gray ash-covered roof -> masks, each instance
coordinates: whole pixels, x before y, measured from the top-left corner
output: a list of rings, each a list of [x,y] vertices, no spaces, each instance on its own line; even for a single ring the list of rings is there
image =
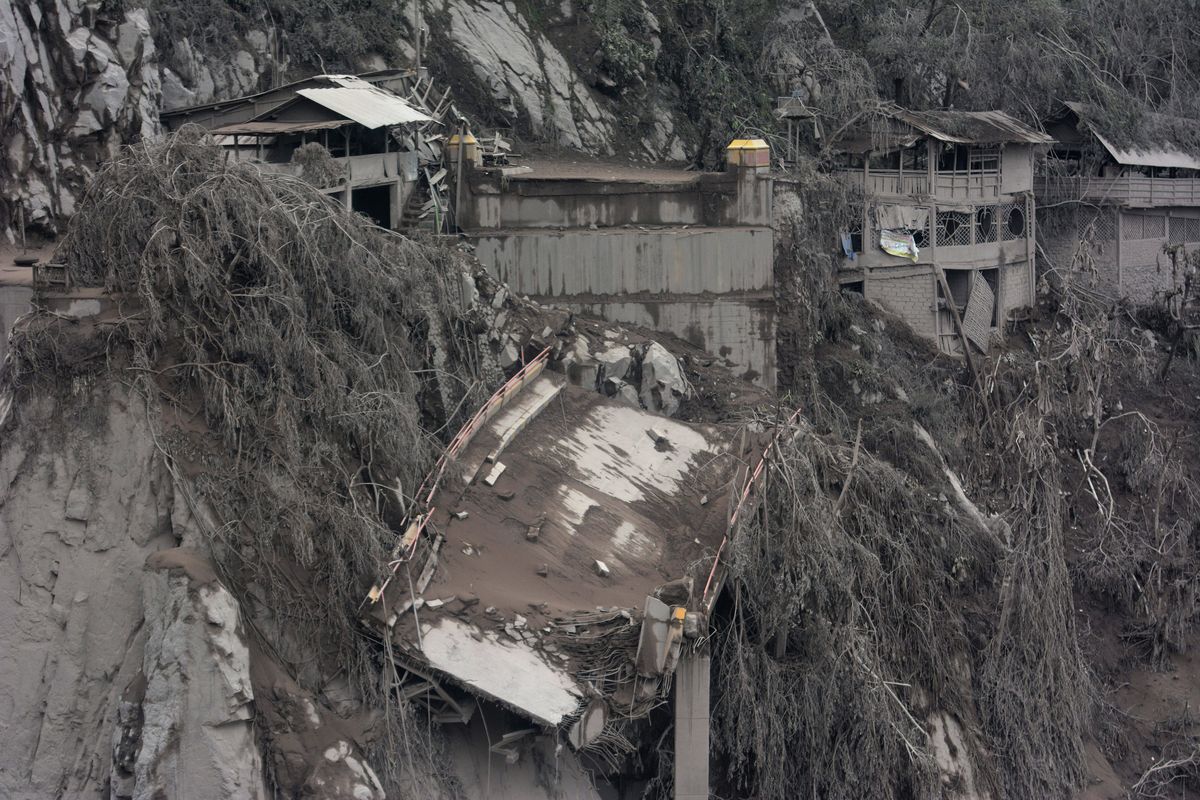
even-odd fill
[[[1116,163],[1127,166],[1200,169],[1200,155],[1197,151],[1197,137],[1195,132],[1200,126],[1200,121],[1156,113],[1140,114],[1134,131],[1122,131],[1117,124],[1106,123],[1104,111],[1094,105],[1075,101],[1064,101],[1062,112],[1051,118],[1053,122],[1069,122],[1080,134],[1093,136]]]
[[[986,146],[1013,143],[1040,145],[1052,144],[1053,138],[1026,125],[1003,111],[977,111],[947,110],[913,111],[892,105],[881,108],[864,117],[860,124],[848,130],[836,143],[835,149],[846,152],[889,151],[910,146],[922,138],[929,138],[948,143]]]

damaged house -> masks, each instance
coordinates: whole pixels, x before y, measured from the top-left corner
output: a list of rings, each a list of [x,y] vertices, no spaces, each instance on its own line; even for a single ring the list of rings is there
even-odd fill
[[[844,234],[840,285],[860,291],[903,318],[916,332],[936,341],[944,352],[961,352],[964,338],[986,351],[993,330],[1003,325],[1010,311],[1033,302],[1035,257],[1033,172],[1036,150],[1051,143],[1051,138],[1024,125],[1003,112],[911,111],[893,106],[864,118],[835,143],[839,166],[847,181],[862,188],[864,203],[860,224]]]
[[[441,155],[428,147],[423,131],[435,129],[449,104],[448,92],[431,108],[418,100],[430,97],[430,85],[422,95],[418,77],[395,69],[360,76],[320,75],[254,95],[165,112],[162,116],[163,126],[172,131],[188,123],[199,125],[213,135],[236,158],[257,161],[266,169],[305,178],[352,209],[370,217],[381,226],[398,230],[422,173]],[[314,143],[323,147],[330,159],[306,146]]]
[[[1182,145],[1185,132],[1196,127],[1196,121],[1151,114],[1134,136],[1119,137],[1096,120],[1096,110],[1078,102],[1065,102],[1057,115],[1046,121],[1046,127],[1056,140],[1044,172],[1035,182],[1038,203],[1046,207],[1040,214],[1042,244],[1053,268],[1092,271],[1096,286],[1112,296],[1129,298],[1140,303],[1151,301],[1156,293],[1171,290],[1177,280],[1164,253],[1166,247],[1179,244],[1191,249],[1200,246],[1200,160]]]

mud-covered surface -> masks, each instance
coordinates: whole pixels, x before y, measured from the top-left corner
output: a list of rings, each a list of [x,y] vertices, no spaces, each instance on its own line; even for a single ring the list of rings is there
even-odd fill
[[[445,535],[445,546],[427,596],[476,595],[481,605],[524,614],[529,605],[560,613],[606,606],[637,607],[659,584],[686,576],[691,565],[711,555],[723,536],[737,469],[750,455],[739,453],[737,428],[695,427],[655,416],[567,385],[499,455],[497,462],[506,468],[492,486],[484,480],[496,466],[484,460],[493,447],[486,436],[472,443],[453,466],[478,475],[470,486],[447,484],[434,500],[433,531]],[[609,575],[597,575],[596,560],[609,566]],[[502,415],[496,419],[502,429],[510,421]]]

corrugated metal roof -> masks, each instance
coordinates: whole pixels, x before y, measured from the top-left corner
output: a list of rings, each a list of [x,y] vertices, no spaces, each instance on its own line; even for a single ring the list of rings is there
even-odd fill
[[[1133,166],[1173,168],[1200,169],[1200,159],[1182,150],[1162,145],[1152,148],[1132,150],[1118,148],[1102,136],[1093,131],[1099,141],[1116,161],[1122,165]]]
[[[336,76],[332,81],[338,83],[337,88],[320,88],[300,89],[297,94],[370,129],[422,122],[434,121],[431,117],[417,110],[395,94],[379,88],[367,82],[352,76]]]
[[[1147,143],[1140,147],[1127,149],[1118,147],[1099,132],[1091,121],[1095,111],[1086,104],[1073,101],[1064,101],[1064,105],[1087,123],[1086,127],[1099,141],[1117,163],[1128,166],[1171,168],[1200,169],[1200,158],[1168,143]]]
[[[1002,111],[962,111],[958,110],[912,111],[896,108],[889,115],[914,127],[928,135],[941,141],[964,144],[991,144],[1012,143],[1049,144],[1053,142],[1053,138],[1029,127]]]
[[[415,76],[416,72],[408,69],[390,68],[363,73],[359,76],[320,74],[308,77],[258,92],[232,98],[212,101],[205,103],[160,111],[160,118],[164,118],[195,113],[204,110],[233,107],[260,99],[277,92],[282,92],[309,84],[328,82],[344,85],[339,81],[349,78],[373,85],[372,80],[381,81],[398,75]]]
[[[310,121],[250,121],[223,126],[209,131],[214,135],[271,135],[333,129],[349,124],[351,120],[344,119],[340,120]]]

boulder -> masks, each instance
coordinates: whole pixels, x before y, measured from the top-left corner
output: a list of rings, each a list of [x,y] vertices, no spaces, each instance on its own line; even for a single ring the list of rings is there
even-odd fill
[[[669,416],[674,415],[678,410],[681,400],[686,396],[688,385],[677,360],[667,349],[655,341],[648,346],[642,360],[642,378],[640,390],[641,401],[646,409]]]
[[[633,362],[633,354],[628,346],[614,346],[595,356],[598,361],[604,365],[606,378],[620,380],[627,378]]]

